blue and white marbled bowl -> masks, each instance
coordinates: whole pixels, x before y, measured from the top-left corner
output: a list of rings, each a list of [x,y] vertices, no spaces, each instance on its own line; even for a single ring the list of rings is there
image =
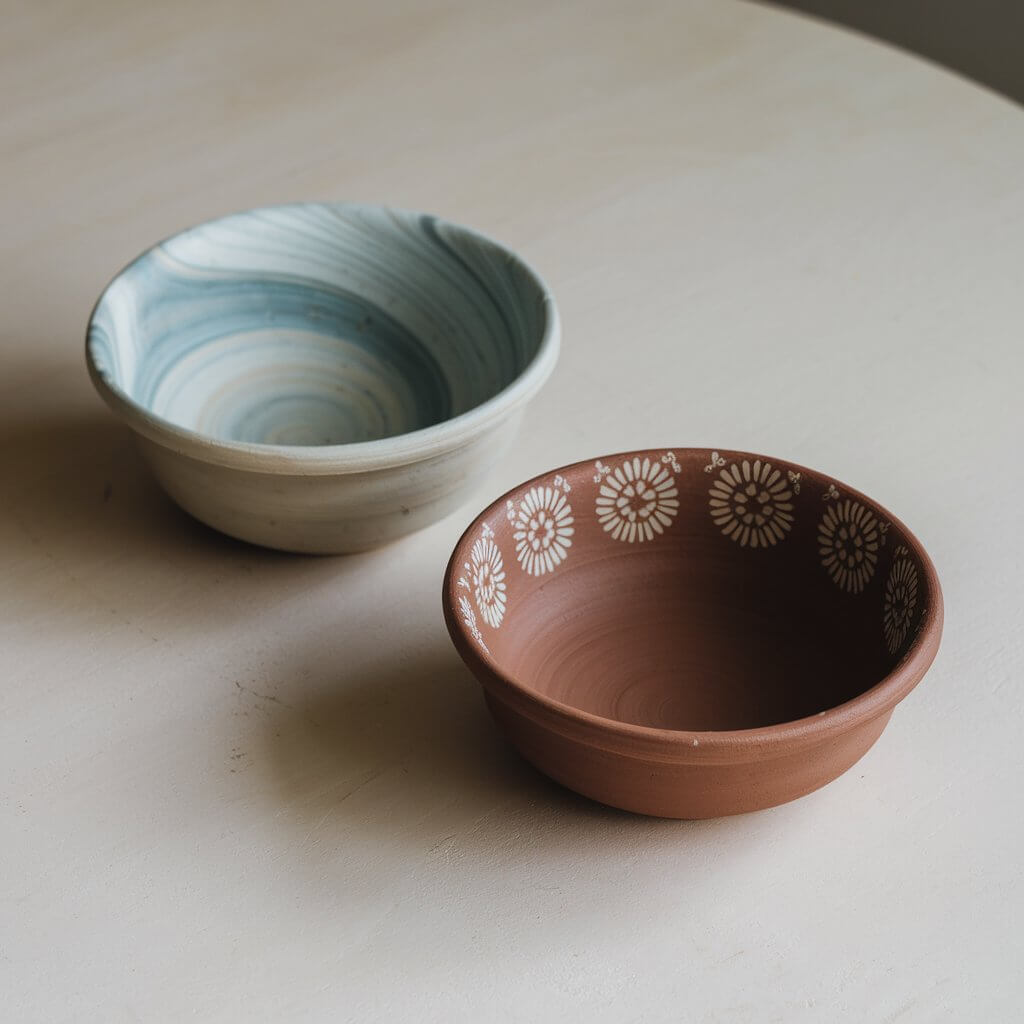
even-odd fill
[[[546,381],[557,359],[560,335],[557,308],[545,284],[520,258],[486,237],[428,215],[350,203],[304,203],[252,210],[208,222],[158,244],[130,264],[105,290],[92,313],[87,338],[87,366],[100,395],[131,426],[164,489],[187,511],[221,531],[252,542],[286,550],[327,553],[370,549],[435,521],[462,502],[512,441],[523,408]]]

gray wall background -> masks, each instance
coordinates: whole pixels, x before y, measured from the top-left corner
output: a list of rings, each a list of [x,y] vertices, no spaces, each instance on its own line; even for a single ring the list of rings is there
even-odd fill
[[[803,12],[855,29],[916,53],[973,79],[1024,104],[1024,0],[777,0],[773,5]]]

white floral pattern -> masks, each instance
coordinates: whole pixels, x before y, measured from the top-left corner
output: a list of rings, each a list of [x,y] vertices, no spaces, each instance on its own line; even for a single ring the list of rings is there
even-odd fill
[[[567,483],[560,477],[556,477],[555,486],[544,485],[531,488],[519,502],[518,509],[512,501],[507,501],[507,514],[513,529],[517,559],[524,571],[531,575],[539,576],[551,571],[565,559],[571,546],[574,532],[572,508],[563,491],[569,489]]]
[[[649,541],[671,524],[679,510],[678,492],[673,475],[666,466],[655,458],[637,456],[625,461],[613,469],[596,462],[595,482],[600,482],[599,494],[596,500],[596,512],[599,524],[615,539],[628,543]]]
[[[464,624],[469,630],[474,639],[485,652],[489,653],[489,650],[477,623],[476,616],[469,600],[465,595],[459,595],[459,605]]]
[[[918,583],[918,575],[917,570],[905,547],[899,545],[894,552],[894,561],[885,588],[883,611],[883,632],[889,654],[895,654],[901,649],[910,629],[917,603]]]
[[[465,565],[470,573],[473,591],[477,607],[485,622],[494,628],[499,628],[504,616],[507,602],[504,563],[500,552],[493,538],[495,533],[484,523],[481,537],[473,543],[470,553],[470,562]]]
[[[704,472],[709,473],[713,472],[717,468],[727,465],[727,460],[717,451],[712,451],[709,464],[704,466]]]
[[[806,482],[801,472],[779,468],[760,458],[740,459],[731,463],[715,452],[704,471],[718,471],[708,492],[710,518],[723,534],[743,547],[768,548],[787,538],[795,524],[794,497]],[[611,538],[630,544],[651,541],[675,523],[680,505],[677,475],[684,469],[672,451],[623,458],[617,465],[595,461],[596,521]],[[579,529],[569,498],[570,483],[560,473],[506,501],[509,532],[502,532],[502,545],[515,544],[516,559],[524,573],[537,577],[554,572],[569,556]],[[824,508],[816,532],[821,565],[838,588],[852,594],[861,594],[876,575],[880,554],[889,537],[890,524],[861,502],[843,496],[834,482],[823,485]],[[499,629],[508,611],[507,573],[494,529],[484,521],[458,579],[457,613],[469,635],[482,650],[490,654],[481,626]],[[906,546],[896,546],[890,569],[883,591],[882,632],[890,655],[901,653],[919,610],[919,570]]]
[[[837,585],[850,593],[860,593],[874,574],[882,536],[876,516],[860,503],[848,498],[828,505],[818,528],[819,552],[823,566]]]
[[[773,545],[784,538],[791,529],[794,521],[791,489],[783,473],[768,462],[756,459],[751,463],[748,459],[723,469],[709,492],[711,518],[724,535],[744,546],[755,548]]]

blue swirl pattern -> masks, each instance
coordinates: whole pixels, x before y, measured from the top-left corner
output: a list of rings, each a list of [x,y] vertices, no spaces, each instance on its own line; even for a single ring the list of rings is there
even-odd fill
[[[482,236],[424,215],[364,205],[307,203],[249,211],[204,224],[161,243],[130,265],[104,293],[91,320],[88,342],[92,364],[108,385],[160,420],[219,441],[298,446],[336,445],[383,439],[434,425],[472,410],[517,380],[536,354],[547,324],[544,298],[527,268],[505,250]]]

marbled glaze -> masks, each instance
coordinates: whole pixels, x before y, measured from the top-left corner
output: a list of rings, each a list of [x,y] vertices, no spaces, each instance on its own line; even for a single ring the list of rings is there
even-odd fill
[[[330,445],[375,440],[431,426],[475,408],[510,384],[536,355],[543,334],[544,302],[532,275],[495,244],[430,217],[365,206],[308,204],[241,213],[189,230],[155,247],[128,267],[102,298],[90,328],[90,349],[95,367],[137,404],[172,423],[220,440],[289,445]]]
[[[90,322],[86,351],[90,370],[101,395],[152,445],[145,446],[165,487],[183,506],[220,529],[272,546],[330,551],[372,546],[438,518],[498,454],[506,441],[500,427],[541,387],[557,359],[558,321],[553,301],[539,278],[511,252],[481,235],[425,215],[356,204],[306,203],[249,211],[194,227],[152,248],[127,267],[104,292]],[[357,515],[377,522],[330,540],[332,518],[342,527],[351,509],[333,487],[323,506],[308,491],[287,497],[307,509],[261,514],[268,493],[267,475],[324,476],[400,469],[427,460],[446,467],[450,484],[416,475],[416,486],[399,503],[381,494]],[[158,449],[245,474],[240,479],[264,490],[236,494],[223,506],[206,470],[201,494],[189,485],[194,469],[179,479],[178,462]],[[312,548],[301,530],[312,523],[319,538]],[[493,452],[467,453],[487,435]]]

